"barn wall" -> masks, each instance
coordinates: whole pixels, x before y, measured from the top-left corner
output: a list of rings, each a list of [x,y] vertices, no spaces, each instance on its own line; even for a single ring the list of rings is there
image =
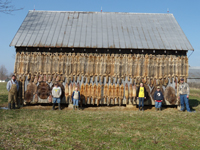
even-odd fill
[[[175,88],[177,83],[181,77],[187,79],[188,75],[188,60],[187,56],[164,55],[122,54],[100,54],[88,53],[90,54],[82,53],[70,53],[26,52],[17,52],[14,72],[22,82],[22,100],[25,96],[25,91],[28,91],[28,84],[34,83],[38,85],[41,81],[48,83],[50,88],[55,81],[59,81],[65,88],[70,88],[69,85],[79,83],[79,87],[83,85],[84,92],[95,93],[97,94],[89,94],[85,93],[85,97],[87,94],[87,98],[98,97],[97,89],[98,85],[101,85],[101,95],[99,99],[106,98],[111,99],[116,98],[114,93],[118,93],[120,89],[123,90],[122,94],[117,96],[117,98],[126,99],[126,101],[121,103],[128,103],[128,98],[132,97],[133,90],[130,92],[134,85],[138,86],[141,81],[149,88],[149,96],[154,88],[158,85],[162,86],[164,91],[166,86],[170,85]],[[68,102],[70,101],[66,97],[63,97],[63,101]],[[110,91],[106,94],[105,90]],[[117,101],[118,105],[121,101]],[[104,88],[108,86],[107,90]],[[149,99],[153,100],[150,96]]]

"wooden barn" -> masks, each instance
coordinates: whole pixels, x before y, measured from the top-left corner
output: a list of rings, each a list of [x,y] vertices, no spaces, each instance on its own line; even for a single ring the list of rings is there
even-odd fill
[[[15,46],[16,52],[16,57],[14,71],[20,84],[20,89],[18,93],[18,99],[25,103],[47,103],[51,102],[51,89],[56,80],[63,90],[62,99],[62,103],[71,103],[71,96],[73,89],[77,86],[81,93],[81,104],[95,104],[99,105],[103,104],[112,105],[133,105],[137,103],[136,92],[140,82],[143,82],[148,91],[148,97],[144,103],[148,105],[154,105],[154,101],[152,97],[157,85],[160,85],[165,97],[164,105],[178,105],[177,93],[177,86],[181,77],[187,79],[188,75],[188,59],[187,54],[188,50],[194,50],[178,23],[172,14],[134,13],[96,12],[80,12],[58,11],[29,11],[27,15],[9,46]]]

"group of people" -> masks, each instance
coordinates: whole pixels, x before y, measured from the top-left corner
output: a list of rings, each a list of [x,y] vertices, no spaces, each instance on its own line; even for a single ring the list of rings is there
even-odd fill
[[[12,75],[12,79],[7,83],[7,89],[9,93],[8,96],[8,109],[15,109],[15,105],[16,103],[19,107],[20,104],[19,103],[17,104],[17,92],[19,89],[19,85],[16,79],[16,75]],[[193,112],[190,110],[189,103],[189,85],[186,83],[185,83],[183,78],[182,78],[179,85],[179,97],[181,105],[181,107],[180,111],[184,111],[185,107],[184,105],[186,105],[186,110],[189,112]],[[62,94],[62,91],[57,82],[56,82],[52,90],[53,101],[53,105],[52,110],[56,109],[55,108],[56,103],[58,103],[58,109],[61,110],[61,108],[60,104],[61,100],[60,98]],[[144,111],[144,99],[146,99],[147,95],[147,93],[145,87],[144,88],[143,83],[140,83],[140,87],[138,88],[136,93],[137,97],[139,100],[139,109],[140,111]],[[160,110],[161,111],[162,106],[162,102],[164,98],[163,94],[160,90],[160,86],[157,86],[157,89],[154,94],[155,106],[156,110]],[[75,90],[72,95],[73,105],[73,110],[75,110],[75,108],[79,109],[80,93],[78,90],[77,86],[75,89]]]
[[[186,110],[189,112],[194,112],[196,111],[191,111],[190,107],[189,106],[189,86],[186,82],[185,84],[183,77],[180,81],[179,88],[179,97],[178,97],[180,100],[181,107],[180,111],[184,111],[186,105]],[[140,83],[140,87],[138,88],[136,93],[137,97],[139,100],[139,111],[144,111],[144,98],[145,100],[147,95],[145,87],[144,88],[143,83]],[[157,111],[160,110],[161,112],[162,107],[162,103],[164,99],[163,93],[160,90],[160,86],[157,86],[157,89],[154,94],[154,97],[153,97],[155,101],[155,107]]]
[[[140,83],[140,87],[138,88],[136,93],[137,97],[139,100],[139,106],[138,104],[139,108],[139,111],[144,111],[144,99],[146,99],[147,95],[147,93],[145,87],[144,88],[143,83]],[[162,102],[164,98],[163,94],[160,90],[160,86],[157,86],[157,89],[154,94],[155,106],[156,110],[160,110],[161,111],[162,106]]]

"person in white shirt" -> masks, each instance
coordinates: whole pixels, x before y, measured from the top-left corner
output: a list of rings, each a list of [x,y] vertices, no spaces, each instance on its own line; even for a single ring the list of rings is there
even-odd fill
[[[55,108],[56,101],[58,104],[59,110],[61,110],[60,103],[61,100],[60,99],[62,92],[61,88],[59,87],[57,82],[56,82],[52,90],[53,101],[53,105],[52,110],[56,109]]]
[[[8,92],[9,92],[8,97],[8,109],[11,109],[11,102],[12,104],[12,108],[15,109],[15,103],[17,103],[17,92],[19,89],[19,85],[16,79],[16,76],[14,75],[12,75],[12,79],[9,81],[8,82],[6,87]]]

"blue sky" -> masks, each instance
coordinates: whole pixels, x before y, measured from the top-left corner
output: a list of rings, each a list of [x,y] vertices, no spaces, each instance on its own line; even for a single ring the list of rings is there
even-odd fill
[[[13,72],[15,59],[13,57],[15,54],[15,47],[9,47],[9,45],[17,31],[27,14],[29,10],[33,10],[35,5],[35,10],[46,10],[69,11],[100,11],[102,6],[104,12],[126,12],[149,13],[167,13],[167,7],[169,10],[169,12],[173,14],[190,42],[194,49],[194,53],[189,57],[189,66],[200,66],[200,33],[200,0],[13,0],[13,4],[18,8],[23,7],[24,9],[20,11],[14,12],[13,11],[13,15],[9,15],[1,13],[0,16],[0,65],[4,64],[10,74],[10,72]],[[189,56],[193,51],[188,51]]]

